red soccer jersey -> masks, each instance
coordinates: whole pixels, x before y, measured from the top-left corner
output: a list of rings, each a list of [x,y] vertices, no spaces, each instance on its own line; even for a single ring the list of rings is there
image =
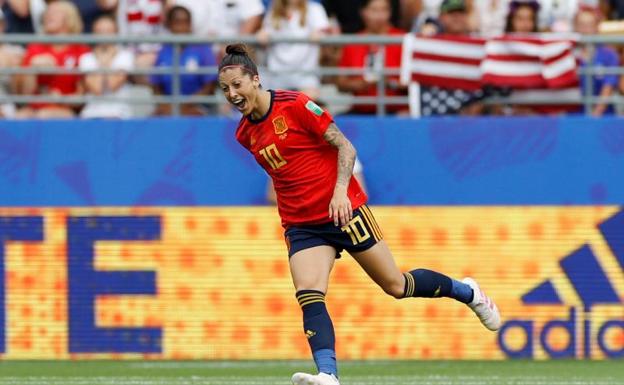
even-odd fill
[[[377,65],[385,66],[387,68],[400,68],[402,56],[402,45],[390,45],[386,46],[385,57],[385,63],[375,63],[381,58],[380,53],[380,46],[367,44],[348,44],[343,47],[342,54],[339,64],[340,67],[347,68],[368,68],[374,71]],[[376,113],[376,105],[354,105],[352,110],[359,113],[372,114]],[[375,83],[370,85],[367,89],[353,93],[357,96],[377,96],[377,84]],[[407,110],[407,105],[391,104],[387,106],[387,111],[392,112]],[[386,96],[400,96],[405,94],[403,91],[386,87]],[[387,33],[390,35],[404,35],[405,32],[397,28],[391,27]],[[392,76],[388,77],[398,85],[399,81],[399,76]],[[352,77],[361,77],[361,75],[356,75]]]
[[[32,59],[36,56],[42,54],[48,54],[54,57],[57,67],[61,67],[71,69],[77,68],[80,56],[90,51],[88,46],[75,44],[66,46],[59,50],[54,49],[53,45],[33,43],[28,46],[23,59],[23,66],[30,66]],[[48,75],[38,75],[38,85],[46,88],[48,93],[58,93],[64,95],[72,94],[76,92],[81,76],[77,74],[48,74]]]
[[[236,133],[237,140],[254,155],[256,160],[272,178],[276,193],[279,213],[284,227],[291,225],[326,223],[332,221],[329,217],[329,206],[337,179],[337,149],[326,142],[323,136],[333,119],[329,113],[318,106],[305,95],[299,92],[277,90],[271,91],[271,101],[268,113],[258,121],[247,117],[242,118]],[[367,196],[353,176],[346,191],[354,210],[366,202]]]

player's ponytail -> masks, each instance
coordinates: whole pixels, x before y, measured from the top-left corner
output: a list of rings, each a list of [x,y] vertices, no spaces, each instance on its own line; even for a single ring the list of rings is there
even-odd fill
[[[226,53],[222,59],[219,66],[219,72],[226,69],[237,67],[253,76],[258,74],[257,66],[249,56],[247,46],[243,44],[232,44],[227,46],[225,51]]]

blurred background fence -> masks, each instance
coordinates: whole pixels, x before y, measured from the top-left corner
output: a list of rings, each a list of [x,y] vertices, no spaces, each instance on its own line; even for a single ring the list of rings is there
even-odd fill
[[[181,58],[183,47],[190,45],[211,45],[216,47],[232,42],[232,38],[201,37],[192,35],[124,36],[82,35],[51,36],[24,34],[7,34],[2,36],[4,44],[72,44],[83,45],[116,44],[132,46],[149,44],[154,45],[172,45],[171,65],[127,69],[122,72],[136,76],[169,75],[171,80],[171,95],[154,94],[151,88],[143,84],[134,84],[129,92],[122,96],[114,95],[72,94],[73,95],[6,93],[0,95],[0,103],[12,103],[20,105],[37,104],[83,105],[87,103],[117,102],[132,106],[132,117],[145,117],[151,115],[158,104],[170,104],[172,115],[180,116],[182,104],[198,104],[206,106],[211,115],[228,115],[233,113],[224,107],[225,101],[217,85],[215,94],[203,95],[186,95],[181,91],[183,75],[217,75],[216,63],[212,66],[187,65]],[[395,66],[377,65],[358,68],[347,68],[343,66],[323,66],[312,69],[289,68],[287,72],[290,76],[314,75],[324,79],[332,79],[340,75],[357,77],[366,76],[374,79],[375,95],[367,96],[338,92],[332,87],[326,87],[317,97],[331,112],[348,113],[353,106],[362,105],[374,106],[373,112],[380,116],[388,115],[388,105],[405,105],[404,113],[419,117],[421,112],[413,110],[414,95],[404,94],[388,95],[387,87],[397,87],[401,69]],[[609,66],[593,63],[592,54],[587,66],[576,68],[577,74],[588,86],[577,92],[553,98],[552,94],[529,93],[519,94],[508,92],[488,94],[479,100],[488,105],[515,105],[548,106],[559,105],[584,106],[586,111],[591,111],[592,106],[601,103],[614,104],[619,111],[624,99],[618,92],[608,97],[597,95],[591,85],[594,77],[624,74],[623,66]],[[375,46],[381,63],[385,63],[387,47],[403,44],[404,36],[378,35],[335,35],[316,39],[279,37],[271,40],[272,45],[286,45],[318,44],[322,47],[342,47],[347,45]],[[114,74],[119,73],[120,69],[102,68],[87,70],[76,67],[44,67],[13,66],[0,68],[0,76],[15,78],[21,75],[61,75]],[[593,53],[598,45],[624,45],[624,35],[546,35],[551,39],[572,39],[580,47],[585,47]],[[262,64],[264,55],[257,37],[251,36],[240,36],[235,40],[257,47],[257,60]],[[274,77],[285,75],[284,71],[272,72],[266,67],[260,66],[260,76]],[[544,113],[538,109],[532,113]]]

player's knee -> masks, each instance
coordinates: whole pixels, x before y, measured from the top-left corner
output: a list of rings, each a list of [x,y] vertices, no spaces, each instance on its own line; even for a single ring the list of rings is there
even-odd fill
[[[393,297],[397,299],[403,298],[404,294],[404,287],[405,285],[403,277],[401,275],[401,279],[397,279],[395,280],[389,281],[382,286],[384,292]]]
[[[312,281],[308,281],[310,282],[302,282],[295,285],[295,288],[297,292],[311,290],[320,292],[325,293],[327,290],[327,286],[322,284],[323,283]]]

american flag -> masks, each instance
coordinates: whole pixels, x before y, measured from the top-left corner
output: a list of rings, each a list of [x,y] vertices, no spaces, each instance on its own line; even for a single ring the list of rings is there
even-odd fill
[[[446,36],[424,37],[408,34],[404,39],[402,53],[401,79],[404,84],[415,82],[423,85],[470,91],[480,89],[482,85],[481,80],[482,76],[481,64],[486,56],[485,49],[486,40],[465,36]]]
[[[577,66],[573,51],[574,47],[574,42],[570,40],[552,39],[541,37],[502,36],[488,40],[485,44],[485,57],[481,63],[482,83],[491,85],[511,87],[517,89],[541,89],[545,88],[558,89],[578,86],[578,81],[576,71]]]
[[[512,90],[512,98],[519,101],[540,99],[548,101],[555,100],[562,102],[576,101],[580,93],[578,89],[577,66],[573,51],[575,46],[574,39],[564,39],[543,34],[530,37],[517,35],[508,35],[486,39],[468,36],[454,36],[444,35],[427,37],[410,34],[404,38],[401,79],[404,84],[419,83],[423,91],[421,97],[422,111],[426,116],[428,111],[452,113],[460,108],[453,108],[457,101],[445,101],[435,96],[441,92],[430,92],[437,89],[446,90],[445,95],[454,90],[460,90],[470,96],[462,98],[469,103],[477,99],[469,95],[476,95],[484,86],[492,86]]]
[[[525,89],[550,88],[565,88],[577,85],[576,62],[573,53],[574,41],[570,39],[556,39],[541,35],[534,37],[528,37],[509,35],[488,39],[466,36],[443,36],[425,37],[409,34],[404,38],[401,78],[404,83],[417,82],[423,85],[437,86],[454,89],[475,90],[487,85]]]

